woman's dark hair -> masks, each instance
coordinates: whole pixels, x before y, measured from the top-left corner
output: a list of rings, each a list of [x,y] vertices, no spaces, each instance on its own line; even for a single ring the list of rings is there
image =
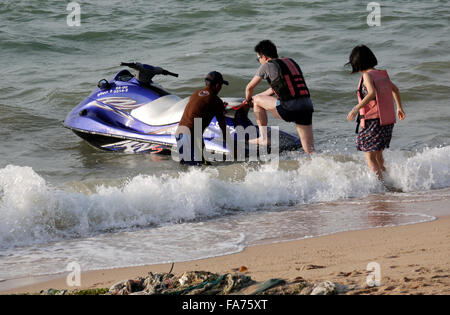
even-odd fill
[[[351,53],[349,57],[349,61],[346,65],[350,64],[352,67],[352,73],[356,73],[362,71],[375,67],[378,63],[377,59],[371,50],[367,46],[363,45],[359,45],[354,48]]]
[[[254,49],[257,54],[263,55],[270,58],[278,58],[277,48],[273,42],[269,40],[262,40],[256,45]]]

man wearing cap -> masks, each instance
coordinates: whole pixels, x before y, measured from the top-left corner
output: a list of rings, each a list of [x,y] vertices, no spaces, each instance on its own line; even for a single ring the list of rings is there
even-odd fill
[[[180,164],[196,165],[209,164],[205,157],[204,150],[203,133],[215,116],[223,135],[227,140],[231,139],[227,130],[225,119],[225,107],[223,102],[218,96],[223,84],[228,85],[228,81],[224,80],[222,74],[216,71],[212,71],[205,78],[205,87],[196,91],[192,94],[186,107],[176,132],[176,137],[178,149],[180,156]]]

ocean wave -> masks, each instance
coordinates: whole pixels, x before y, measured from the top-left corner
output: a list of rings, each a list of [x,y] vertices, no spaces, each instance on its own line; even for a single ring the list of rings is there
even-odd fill
[[[396,187],[400,187],[404,192],[418,191],[445,188],[450,186],[450,146],[435,148],[427,148],[418,153],[408,157],[405,152],[393,152],[387,156],[387,163],[389,166],[389,179]]]
[[[79,192],[74,189],[55,187],[48,183],[30,167],[9,165],[0,170],[0,211],[2,218],[0,225],[0,248],[45,243],[57,240],[88,236],[108,231],[161,225],[217,217],[236,212],[252,212],[285,206],[326,202],[349,198],[359,198],[372,194],[385,192],[385,188],[367,168],[363,156],[358,154],[346,159],[318,154],[311,159],[303,158],[293,161],[281,161],[281,166],[265,165],[256,167],[244,164],[222,166],[217,168],[197,169],[160,176],[139,175],[118,186],[97,185],[91,192]],[[397,151],[387,153],[386,158],[389,169],[388,180],[404,191],[414,191],[450,187],[449,160],[450,146],[427,149],[414,154]]]

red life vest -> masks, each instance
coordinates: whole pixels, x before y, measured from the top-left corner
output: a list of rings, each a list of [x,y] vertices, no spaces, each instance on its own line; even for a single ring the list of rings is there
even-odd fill
[[[392,84],[386,70],[370,70],[368,73],[373,81],[376,94],[376,98],[368,103],[365,107],[361,108],[359,113],[361,118],[361,125],[364,129],[366,119],[374,119],[379,118],[381,126],[389,125],[395,123],[396,123],[396,118],[393,98],[392,93]],[[362,100],[361,93],[363,77],[361,77],[358,86],[357,94],[359,103]]]
[[[277,78],[269,83],[271,87],[280,100],[285,101],[296,99],[302,97],[310,97],[310,94],[305,82],[302,72],[299,66],[293,59],[289,58],[280,58],[278,59],[273,59],[268,61],[277,66],[279,74]]]

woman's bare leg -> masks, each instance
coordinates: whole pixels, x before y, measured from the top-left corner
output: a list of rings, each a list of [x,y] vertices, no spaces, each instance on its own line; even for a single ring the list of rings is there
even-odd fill
[[[376,157],[378,165],[378,168],[383,172],[387,171],[386,170],[384,163],[383,152],[383,150],[379,151],[377,151],[377,155]]]
[[[373,172],[377,174],[379,180],[382,180],[383,178],[382,171],[379,166],[378,162],[377,157],[378,156],[380,151],[376,151],[374,152],[366,152],[366,160],[369,167]]]

